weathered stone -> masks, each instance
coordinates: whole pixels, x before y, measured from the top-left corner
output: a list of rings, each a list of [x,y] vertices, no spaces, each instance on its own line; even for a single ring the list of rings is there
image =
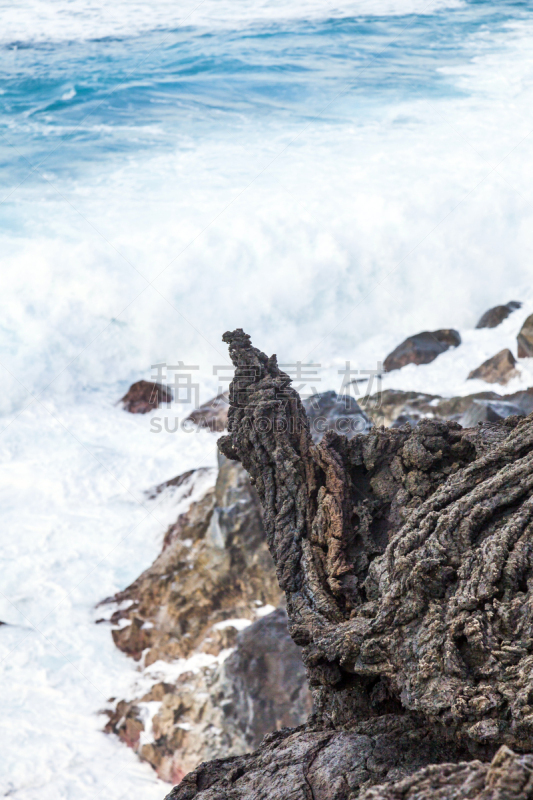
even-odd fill
[[[533,314],[531,314],[525,321],[517,337],[518,353],[518,358],[533,357]]]
[[[431,332],[426,331],[408,338],[392,351],[386,358],[383,365],[386,372],[401,368],[411,363],[418,364],[426,364],[431,362],[439,355],[452,347],[458,347],[461,343],[460,333],[452,329],[444,329]]]
[[[226,429],[229,406],[228,393],[226,392],[218,395],[214,398],[203,404],[199,408],[194,410],[189,416],[187,420],[201,428],[205,428],[215,432],[220,432]]]
[[[303,647],[316,707],[306,729],[268,737],[256,753],[236,759],[203,765],[170,794],[175,799],[332,798],[350,800],[372,784],[396,781],[432,763],[465,761],[477,756],[489,761],[503,743],[520,751],[533,749],[533,638],[530,634],[533,617],[533,416],[462,430],[458,423],[424,420],[416,428],[382,429],[348,440],[331,432],[314,446],[299,397],[287,389],[287,378],[275,361],[251,346],[248,336],[239,330],[224,335],[236,366],[234,403],[229,410],[228,434],[218,442],[227,457],[241,460],[252,478],[265,509],[264,524],[280,583],[286,593],[291,635]],[[320,778],[310,784],[309,776],[317,762],[328,766]],[[319,761],[319,753],[335,739],[338,752]],[[358,764],[348,783],[343,781],[349,763]],[[383,747],[381,760],[376,758],[376,735]],[[400,730],[406,733],[395,756]],[[513,764],[499,774],[515,772]],[[355,735],[360,737],[349,755]]]
[[[394,784],[376,786],[362,793],[359,800],[533,800],[533,755],[517,755],[504,745],[496,754],[491,764],[472,761],[468,763],[432,765]]]
[[[518,309],[522,306],[522,303],[515,301],[510,301],[508,304],[496,306],[490,309],[484,313],[476,325],[476,329],[487,328],[493,328],[499,325],[514,311]]]
[[[510,350],[506,348],[502,350],[484,362],[477,368],[471,371],[468,376],[468,379],[479,379],[489,383],[497,383],[504,385],[513,378],[518,376],[519,372],[516,368],[516,360]]]
[[[327,431],[332,430],[349,438],[353,438],[356,433],[367,433],[373,425],[372,421],[360,407],[355,399],[349,395],[343,396],[337,395],[335,391],[329,391],[316,394],[302,401],[309,421],[311,436],[315,442],[319,442]]]
[[[158,383],[154,383],[142,380],[131,385],[128,391],[120,401],[123,405],[124,410],[133,413],[147,413],[159,407],[161,403],[172,402],[172,393],[170,388]]]

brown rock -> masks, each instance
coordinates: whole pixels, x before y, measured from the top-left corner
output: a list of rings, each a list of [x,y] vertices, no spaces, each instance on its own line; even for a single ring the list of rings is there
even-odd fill
[[[490,309],[484,313],[476,325],[476,329],[497,327],[502,322],[515,310],[519,309],[522,305],[522,303],[515,301],[510,301],[508,304],[496,306]]]
[[[533,313],[525,321],[517,337],[518,349],[518,358],[533,357]]]
[[[444,329],[431,332],[423,332],[408,338],[387,356],[383,365],[386,372],[401,368],[409,363],[420,364],[430,363],[439,355],[452,347],[458,347],[461,343],[460,333],[452,329]]]
[[[141,380],[131,385],[128,391],[121,400],[125,411],[132,413],[146,413],[159,407],[161,403],[172,401],[172,393],[169,387],[156,383]]]
[[[159,659],[168,660],[188,656],[196,650],[216,652],[235,643],[228,641],[229,629],[213,638],[212,626],[229,618],[253,619],[256,605],[278,605],[281,598],[271,557],[266,544],[259,501],[246,473],[241,466],[222,458],[215,488],[207,491],[201,499],[193,503],[165,533],[163,551],[153,564],[126,589],[100,605],[119,604],[120,608],[111,615],[112,625],[121,625],[112,632],[116,646],[138,661],[145,650],[144,662],[147,666]],[[181,481],[180,490],[190,491],[191,474],[187,472],[187,481]],[[205,476],[205,470],[200,470],[197,477]]]
[[[518,376],[519,372],[516,368],[516,360],[509,349],[504,349],[484,362],[477,368],[471,371],[468,376],[468,379],[478,379],[483,380],[488,383],[497,383],[504,385],[513,378]]]

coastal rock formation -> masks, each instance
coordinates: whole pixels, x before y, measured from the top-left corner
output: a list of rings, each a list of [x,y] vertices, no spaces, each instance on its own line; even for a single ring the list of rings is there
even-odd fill
[[[120,401],[123,405],[124,410],[133,413],[147,413],[157,408],[163,403],[172,401],[172,393],[169,387],[156,383],[141,380],[131,385],[128,391]]]
[[[300,650],[288,635],[286,611],[278,606],[282,598],[266,543],[261,510],[256,494],[242,466],[221,456],[215,487],[211,468],[190,471],[159,486],[147,495],[153,500],[171,491],[184,509],[165,534],[162,554],[130,587],[100,604],[108,613],[115,645],[144,666],[138,689],[133,689],[131,698],[118,701],[108,711],[107,732],[114,733],[154,767],[161,778],[174,783],[205,759],[244,753],[257,746],[265,733],[284,726],[302,724],[312,707]]]
[[[490,309],[483,314],[477,324],[475,329],[489,328],[493,328],[499,325],[514,311],[518,309],[522,306],[522,303],[515,301],[511,301],[504,305],[499,305]]]
[[[507,348],[502,350],[484,362],[477,368],[471,371],[468,376],[468,379],[479,379],[489,383],[497,383],[504,385],[513,378],[518,376],[519,372],[516,368],[516,360],[510,350]]]
[[[426,364],[431,362],[439,355],[452,347],[458,347],[461,343],[461,338],[458,331],[451,329],[444,329],[431,332],[423,332],[408,338],[392,351],[386,358],[383,365],[385,371],[389,372],[403,367],[410,363],[419,364]]]
[[[533,313],[525,321],[517,337],[518,353],[518,358],[533,357]]]
[[[373,784],[395,783],[432,764],[441,764],[440,775],[453,772],[447,765],[474,759],[489,762],[503,744],[519,753],[533,749],[533,418],[511,417],[502,422],[464,430],[456,423],[425,419],[415,428],[378,429],[350,440],[330,432],[315,446],[299,396],[287,389],[288,379],[275,362],[252,346],[241,329],[224,335],[236,370],[227,434],[218,444],[227,458],[241,461],[251,477],[263,505],[265,530],[280,584],[286,594],[291,636],[302,648],[316,707],[306,727],[269,736],[254,754],[202,765],[168,795],[175,800],[255,800],[281,797],[354,800]],[[501,774],[512,775],[521,756],[510,755]]]

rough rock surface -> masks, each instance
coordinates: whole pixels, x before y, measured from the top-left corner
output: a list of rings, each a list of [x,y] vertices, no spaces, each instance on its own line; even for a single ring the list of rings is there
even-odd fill
[[[286,612],[281,608],[273,609],[282,599],[266,544],[260,506],[243,467],[222,457],[214,490],[211,469],[192,470],[151,490],[148,497],[155,498],[172,491],[186,509],[167,531],[161,555],[130,587],[100,605],[109,607],[113,638],[118,647],[141,663],[145,669],[132,697],[115,703],[108,713],[107,732],[116,734],[155,768],[162,779],[175,782],[205,759],[244,753],[257,746],[265,733],[289,725],[304,723],[312,704],[300,651],[288,634]]]
[[[465,763],[430,766],[405,779],[390,785],[383,785],[372,788],[362,794],[361,800],[531,800],[533,796],[533,755],[516,755],[507,746],[502,746],[495,756],[491,764],[474,761]]]
[[[479,379],[489,383],[497,383],[504,385],[513,378],[518,376],[519,372],[516,368],[516,360],[509,349],[505,348],[484,362],[477,368],[471,371],[468,376],[468,379]]]
[[[525,321],[517,337],[518,353],[518,358],[533,357],[533,313]]]
[[[218,442],[226,457],[241,461],[252,478],[264,507],[264,526],[280,584],[286,593],[291,635],[302,647],[316,707],[306,729],[270,736],[254,755],[203,765],[170,794],[175,799],[302,798],[349,800],[372,784],[395,781],[433,763],[490,760],[503,743],[521,753],[533,749],[533,418],[510,417],[501,423],[462,429],[457,423],[426,419],[413,428],[381,429],[349,440],[330,432],[314,446],[299,396],[287,390],[287,379],[275,362],[253,347],[241,329],[224,335],[236,368],[228,434]],[[382,780],[372,766],[383,745]],[[331,745],[336,750],[320,756]]]
[[[486,328],[493,328],[499,325],[514,311],[520,308],[523,305],[517,301],[511,301],[506,304],[494,307],[485,312],[481,317],[476,326],[477,329]]]
[[[388,372],[401,368],[410,363],[419,364],[424,364],[432,362],[439,355],[452,347],[458,347],[461,343],[460,333],[452,329],[444,329],[431,332],[426,331],[408,338],[392,351],[386,358],[383,364],[384,370]]]
[[[141,380],[131,385],[128,391],[120,401],[123,405],[124,410],[133,413],[146,413],[159,407],[161,403],[172,402],[172,393],[169,387],[156,383]]]

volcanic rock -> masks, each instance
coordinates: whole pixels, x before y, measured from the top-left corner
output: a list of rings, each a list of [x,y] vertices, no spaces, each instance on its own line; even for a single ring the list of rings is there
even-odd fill
[[[518,376],[519,372],[516,368],[516,360],[509,349],[504,349],[484,362],[477,368],[471,371],[468,376],[468,379],[479,379],[489,383],[497,383],[504,385],[513,378]]]
[[[483,314],[477,324],[475,329],[488,328],[493,328],[499,325],[514,311],[518,309],[522,306],[522,303],[515,301],[511,301],[504,305],[499,305],[490,309]]]
[[[426,364],[431,362],[439,355],[452,347],[458,347],[461,343],[460,333],[452,329],[444,329],[431,332],[423,332],[408,338],[391,352],[386,358],[383,365],[385,371],[389,372],[403,367],[410,363],[419,364]]]
[[[133,413],[147,413],[159,407],[161,403],[172,402],[172,393],[170,388],[158,383],[154,383],[142,380],[131,385],[128,391],[120,401],[123,405],[124,410]]]
[[[379,429],[350,440],[331,431],[315,446],[299,396],[290,392],[276,361],[253,347],[242,329],[223,335],[236,368],[234,383],[236,401],[229,410],[228,435],[218,441],[226,457],[240,460],[252,478],[264,508],[264,525],[280,583],[286,594],[291,636],[302,647],[316,707],[306,727],[269,736],[254,754],[203,764],[170,793],[173,800],[248,800],[294,798],[353,800],[373,784],[394,783],[433,764],[443,764],[432,774],[450,775],[450,792],[440,786],[440,797],[454,797],[454,765],[477,758],[488,763],[503,744],[523,753],[533,749],[533,418],[510,417],[502,422],[464,430],[456,423],[425,419],[415,428]],[[512,781],[522,792],[528,760],[512,754],[493,763],[488,798],[506,798],[505,781]],[[257,419],[271,422],[258,437]],[[281,385],[285,391],[283,403],[278,399]]]
[[[463,428],[470,428],[485,422],[491,423],[495,423],[513,416],[523,417],[524,413],[518,405],[508,402],[500,400],[490,400],[476,399],[469,407],[463,416],[458,419]]]
[[[533,314],[526,319],[517,337],[518,351],[518,358],[533,357]]]

